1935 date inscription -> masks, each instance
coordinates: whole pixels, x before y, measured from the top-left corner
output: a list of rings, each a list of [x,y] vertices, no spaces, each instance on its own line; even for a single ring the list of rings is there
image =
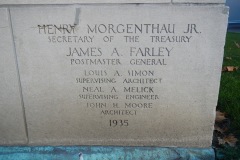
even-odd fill
[[[125,127],[129,126],[129,124],[128,120],[109,120],[109,123],[110,127],[117,127],[117,126],[121,127]]]

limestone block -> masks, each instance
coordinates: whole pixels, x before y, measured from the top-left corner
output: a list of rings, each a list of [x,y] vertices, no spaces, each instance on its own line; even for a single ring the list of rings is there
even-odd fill
[[[171,0],[0,0],[0,5],[9,4],[70,4],[93,3],[171,3]]]
[[[19,87],[19,81],[17,71],[16,61],[16,57],[14,53],[14,49],[11,30],[9,17],[7,9],[1,7],[0,12],[0,36],[1,34],[0,43],[0,49],[1,47],[0,56],[0,145],[23,144],[27,142],[23,115],[22,104]]]
[[[213,5],[206,5],[202,6],[146,4],[134,5],[76,5],[57,7],[45,6],[18,8],[11,8],[12,20],[20,73],[29,134],[30,144],[55,145],[96,145],[161,146],[210,147],[211,144],[221,71],[224,44],[227,25],[228,10],[225,6]]]

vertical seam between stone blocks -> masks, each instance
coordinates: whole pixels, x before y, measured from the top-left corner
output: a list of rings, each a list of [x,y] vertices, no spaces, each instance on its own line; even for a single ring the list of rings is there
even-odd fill
[[[27,138],[27,144],[29,144],[28,128],[27,123],[25,110],[24,103],[23,94],[22,90],[21,79],[19,70],[18,59],[17,54],[16,47],[14,39],[14,35],[13,31],[12,20],[10,8],[8,8],[8,18],[11,31],[12,43],[13,43],[14,53],[16,67],[18,79],[19,89],[21,101],[22,110],[24,122],[26,136]]]

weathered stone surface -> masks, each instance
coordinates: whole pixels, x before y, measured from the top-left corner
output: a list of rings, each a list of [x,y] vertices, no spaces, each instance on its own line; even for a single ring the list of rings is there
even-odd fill
[[[30,140],[30,144],[45,144],[58,145],[63,144],[94,145],[140,145],[165,146],[209,147],[211,144],[215,109],[217,101],[220,78],[228,10],[222,6],[191,6],[155,5],[79,5],[63,7],[41,7],[15,8],[11,9],[17,54],[19,58],[19,65]],[[129,99],[126,95],[154,95],[149,99]],[[138,42],[127,42],[125,36],[139,36]],[[113,78],[112,82],[100,82],[99,78]],[[88,61],[97,59],[103,63],[97,65]],[[138,79],[130,84],[125,82],[129,79]],[[132,71],[140,71],[141,75],[132,74]],[[142,30],[135,26],[145,24]],[[112,35],[112,42],[103,42],[107,40]],[[98,95],[105,95],[105,98],[97,99]],[[193,28],[186,34],[188,25]],[[108,64],[106,59],[116,59]],[[147,59],[146,65],[139,63]],[[95,25],[99,26],[98,31],[94,30]],[[118,98],[106,99],[112,95]],[[137,108],[132,108],[141,105],[145,107]],[[93,96],[84,99],[88,94]],[[155,65],[154,60],[160,62]],[[115,115],[120,113],[125,115]],[[113,115],[103,115],[108,113]],[[84,82],[82,78],[86,78]]]
[[[90,3],[173,3],[171,2],[176,3],[216,3],[214,4],[220,3],[224,3],[227,1],[225,0],[116,0],[118,1],[114,0],[43,0],[39,1],[33,0],[0,0],[0,5],[18,4],[73,4]]]
[[[171,0],[43,0],[39,1],[33,0],[0,0],[0,5],[3,4],[72,4],[89,3],[171,3]]]
[[[159,160],[174,159],[209,160],[215,160],[214,151],[212,148],[201,149],[183,148],[168,148],[146,147],[92,147],[88,146],[84,147],[74,146],[70,146],[68,147],[0,147],[0,159],[10,159],[33,160],[31,159],[38,160],[54,159],[61,160],[71,159],[75,160],[79,159],[80,160],[85,160],[114,159],[137,159],[152,160],[154,159]]]
[[[8,13],[8,9],[0,8],[0,49],[1,49],[0,54],[0,145],[21,144],[25,144],[27,141],[25,130],[23,114],[22,109],[21,99],[19,89],[19,83],[18,79],[16,63],[14,53],[14,49]]]

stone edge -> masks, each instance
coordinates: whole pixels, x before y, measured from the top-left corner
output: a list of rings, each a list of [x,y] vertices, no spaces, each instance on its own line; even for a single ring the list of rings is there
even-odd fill
[[[127,159],[143,159],[147,160],[154,159],[189,159],[189,157],[192,159],[200,159],[215,160],[215,151],[211,148],[205,148],[201,149],[197,148],[179,148],[171,147],[167,148],[153,147],[115,147],[109,146],[105,147],[101,146],[92,147],[88,146],[56,146],[54,147],[50,146],[26,147],[22,147],[16,146],[18,147],[0,147],[0,159],[22,159],[27,160],[38,159],[36,160],[53,159],[63,160],[70,159],[110,159],[108,158],[115,159],[122,159],[123,156]]]
[[[223,4],[227,1],[225,0],[0,0],[0,5],[41,5],[60,4],[91,4],[96,3],[100,4],[105,3],[113,3],[111,4],[118,3],[129,3],[127,4],[136,3],[154,3],[159,4],[163,3],[167,4],[178,3],[176,4],[183,3],[202,4],[207,4],[205,3],[214,4]]]

